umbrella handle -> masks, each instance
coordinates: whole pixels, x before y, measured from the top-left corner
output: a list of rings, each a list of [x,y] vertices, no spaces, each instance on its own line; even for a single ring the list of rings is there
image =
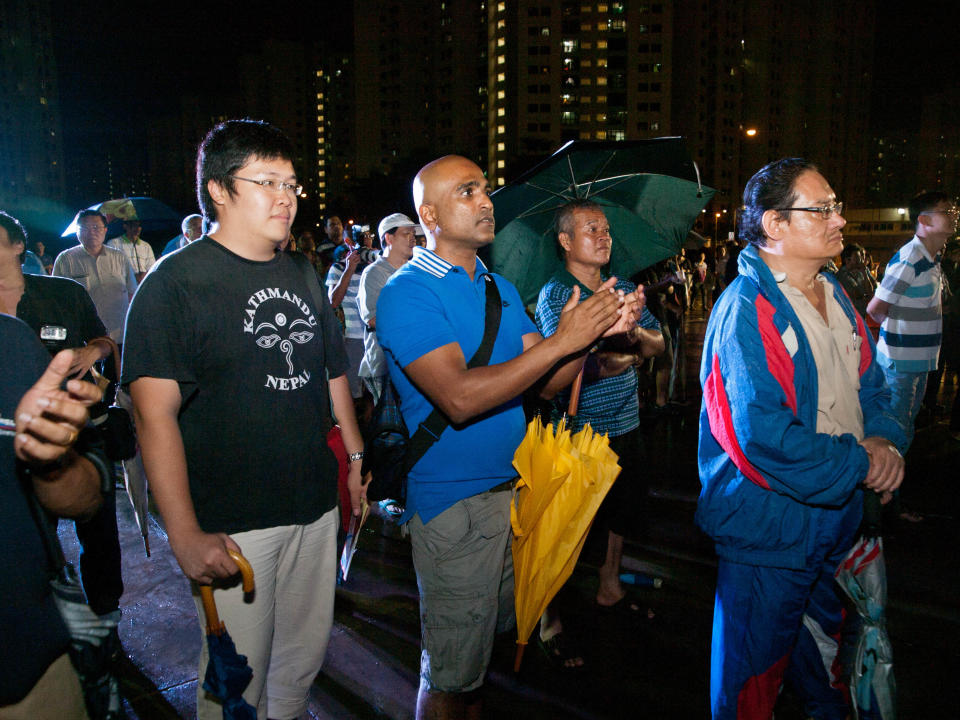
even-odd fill
[[[584,371],[587,356],[585,356],[578,374],[571,385],[570,396],[567,413],[568,417],[576,417],[578,410],[578,405],[583,381]]]
[[[212,585],[199,585],[200,594],[205,616],[207,633],[219,635],[224,631],[224,626],[219,617],[214,599]],[[242,588],[245,593],[253,592],[254,587],[254,580],[252,567],[245,557],[237,551],[228,550],[228,554],[238,565],[242,579]]]

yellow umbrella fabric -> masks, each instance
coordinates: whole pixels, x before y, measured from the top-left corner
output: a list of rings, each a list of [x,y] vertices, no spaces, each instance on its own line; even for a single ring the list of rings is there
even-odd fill
[[[562,419],[556,427],[544,425],[538,417],[529,424],[523,441],[515,453],[514,466],[520,475],[511,507],[511,519],[514,535],[512,550],[513,555],[518,643],[515,670],[519,669],[524,647],[547,606],[572,573],[599,505],[619,474],[618,456],[610,449],[607,435],[597,435],[588,424],[573,436]]]

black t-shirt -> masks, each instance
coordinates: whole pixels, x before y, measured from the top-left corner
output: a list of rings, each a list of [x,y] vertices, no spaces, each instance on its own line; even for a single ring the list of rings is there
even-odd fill
[[[17,316],[30,326],[52,354],[64,349],[81,347],[94,338],[107,336],[107,332],[88,293],[82,285],[71,279],[56,277],[24,275],[25,289],[16,311]]]
[[[326,377],[342,376],[348,366],[340,329],[324,293],[320,291],[321,306],[316,308],[303,271],[289,253],[279,253],[269,262],[255,262],[240,257],[206,236],[164,258],[144,279],[130,307],[124,344],[122,379],[124,386],[143,376],[177,380],[182,397],[179,424],[184,443],[191,495],[200,525],[206,532],[234,532],[311,522],[336,505],[337,462],[325,441],[329,405]]]
[[[40,376],[49,362],[49,356],[27,325],[10,316],[0,315],[0,345],[3,349],[0,378],[0,580],[0,702],[0,706],[18,702],[28,693],[55,659],[66,652],[69,640],[66,628],[54,604],[49,583],[51,565],[43,545],[43,540],[27,501],[28,486],[18,473],[13,446],[14,432],[14,411],[22,396]]]

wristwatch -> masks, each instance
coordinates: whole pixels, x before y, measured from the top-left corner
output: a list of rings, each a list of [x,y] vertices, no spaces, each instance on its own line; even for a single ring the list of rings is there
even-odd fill
[[[357,452],[348,454],[348,462],[352,463],[363,459],[364,455],[364,451],[359,451]]]

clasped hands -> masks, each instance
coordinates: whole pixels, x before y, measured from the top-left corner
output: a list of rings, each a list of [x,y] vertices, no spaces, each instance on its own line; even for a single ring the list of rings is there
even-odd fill
[[[579,286],[574,286],[570,297],[563,307],[556,334],[570,341],[571,352],[575,352],[591,344],[596,339],[633,331],[641,315],[645,302],[642,285],[636,291],[628,293],[614,289],[617,278],[613,277],[603,283],[595,293],[581,303]]]
[[[867,452],[869,459],[869,466],[867,475],[863,482],[863,486],[881,495],[881,499],[883,503],[889,502],[892,492],[901,486],[904,475],[904,459],[897,449],[885,438],[874,436],[863,438],[860,444]]]

